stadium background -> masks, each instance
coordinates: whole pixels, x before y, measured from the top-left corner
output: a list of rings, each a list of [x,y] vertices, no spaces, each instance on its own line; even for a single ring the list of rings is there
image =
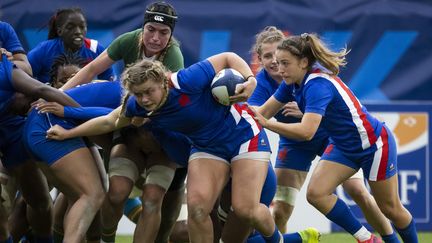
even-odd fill
[[[364,0],[335,0],[331,1],[309,0],[282,1],[272,0],[220,0],[216,1],[204,0],[175,0],[170,2],[178,10],[179,19],[174,34],[181,44],[186,66],[219,52],[226,51],[234,51],[250,62],[253,68],[257,68],[256,59],[249,51],[254,41],[254,35],[268,25],[274,25],[283,30],[288,34],[300,34],[304,32],[314,32],[319,34],[335,49],[347,46],[351,51],[348,57],[348,66],[342,70],[341,77],[367,106],[369,110],[373,111],[393,129],[398,139],[400,192],[402,201],[413,214],[421,231],[432,231],[432,225],[430,175],[432,171],[430,166],[432,94],[432,32],[430,28],[432,21],[432,2],[425,0],[410,1]],[[0,20],[8,22],[14,27],[26,50],[30,50],[38,43],[46,39],[48,30],[46,25],[50,16],[59,8],[72,7],[82,7],[88,22],[88,37],[97,39],[106,47],[116,36],[142,26],[144,7],[151,1],[127,0],[118,1],[114,0],[0,0]],[[309,226],[314,226],[325,232],[341,230],[331,224],[305,201],[304,196],[299,197],[297,206],[289,225],[290,232]],[[126,233],[131,231],[131,227],[123,220],[121,231]],[[350,203],[350,199],[339,189],[337,193]],[[357,207],[352,205],[356,216],[363,217]],[[277,136],[271,135],[274,146],[277,141]],[[122,68],[121,64],[116,66],[117,73]]]

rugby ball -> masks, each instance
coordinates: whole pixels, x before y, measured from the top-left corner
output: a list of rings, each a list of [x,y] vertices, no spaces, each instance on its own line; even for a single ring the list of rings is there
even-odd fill
[[[231,105],[230,100],[229,102],[229,97],[235,95],[236,86],[245,82],[245,80],[241,74],[237,71],[230,68],[219,71],[213,79],[211,83],[211,91],[213,96],[217,102],[223,105],[227,106]]]

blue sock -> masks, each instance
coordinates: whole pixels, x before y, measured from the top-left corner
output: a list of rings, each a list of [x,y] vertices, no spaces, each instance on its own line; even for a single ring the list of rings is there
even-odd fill
[[[265,241],[262,235],[261,234],[257,234],[253,236],[252,236],[247,239],[246,243],[265,243]]]
[[[352,235],[353,235],[364,226],[357,220],[348,207],[342,200],[338,198],[332,210],[326,215],[325,216],[330,220],[338,225],[344,229]]]
[[[303,242],[301,237],[299,233],[291,233],[289,234],[283,234],[284,243],[301,243]]]
[[[4,241],[0,241],[0,243],[13,243],[12,236],[10,236]]]
[[[414,219],[412,219],[409,225],[404,229],[399,229],[395,227],[395,228],[398,232],[404,242],[409,243],[418,243],[418,238],[415,224]]]
[[[283,237],[284,243],[302,243],[302,239],[300,235],[297,233],[293,233],[289,234],[283,234]],[[262,235],[261,234],[257,234],[247,239],[247,243],[265,243],[265,241]]]
[[[278,229],[276,225],[275,224],[275,229],[272,235],[267,237],[263,235],[263,239],[264,239],[266,243],[278,243],[280,240],[280,234]]]
[[[35,236],[34,238],[34,242],[37,243],[53,243],[53,237],[51,236]]]
[[[395,232],[393,230],[393,233],[389,235],[381,235],[382,239],[385,243],[400,243],[400,242]]]

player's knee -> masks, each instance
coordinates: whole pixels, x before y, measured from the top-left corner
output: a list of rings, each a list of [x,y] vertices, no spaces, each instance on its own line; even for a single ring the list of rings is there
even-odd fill
[[[107,196],[107,198],[110,202],[111,204],[116,205],[123,205],[126,201],[127,200],[130,193],[130,189],[129,188],[119,187],[114,184],[111,184]]]
[[[203,197],[198,196],[194,196],[192,197],[188,196],[187,206],[188,208],[188,218],[193,221],[197,223],[202,222],[210,215],[210,210],[205,207],[205,201]]]
[[[395,219],[401,214],[400,212],[404,210],[402,207],[403,206],[399,203],[390,201],[386,201],[385,203],[378,204],[381,211],[386,217],[393,221]]]
[[[112,205],[123,205],[126,201],[128,197],[127,194],[115,193],[115,191],[111,192],[107,194],[107,198]]]
[[[161,210],[161,207],[164,196],[164,191],[160,192],[161,188],[157,188],[159,191],[144,189],[143,190],[142,202],[143,210],[149,213],[153,213]],[[145,186],[148,187],[150,186]]]
[[[308,187],[307,191],[306,196],[308,202],[313,205],[317,205],[321,200],[324,196],[323,192],[318,189],[320,188],[312,187]]]
[[[249,203],[238,203],[232,205],[234,213],[239,217],[247,222],[251,223],[252,222],[255,220],[256,211],[258,210],[258,205],[254,205]]]
[[[353,191],[355,192],[349,193],[349,194],[352,199],[357,203],[355,204],[361,205],[365,207],[370,207],[372,204],[372,196],[365,190],[357,190],[357,189]]]
[[[209,214],[205,209],[203,206],[197,205],[193,205],[195,206],[188,207],[188,218],[197,223],[202,222],[209,216]]]
[[[26,201],[28,205],[31,209],[32,210],[39,212],[49,212],[53,210],[52,201],[50,197],[48,195],[46,196],[40,195],[42,196],[34,198],[36,197],[25,198]]]

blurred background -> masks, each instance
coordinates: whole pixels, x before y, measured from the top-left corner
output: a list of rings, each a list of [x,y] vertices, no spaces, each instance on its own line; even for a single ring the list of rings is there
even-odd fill
[[[254,42],[254,35],[270,24],[284,30],[288,35],[314,32],[318,34],[334,49],[346,47],[350,50],[347,67],[341,70],[341,77],[368,108],[389,125],[396,134],[399,152],[398,158],[400,190],[401,201],[414,215],[419,231],[432,231],[432,225],[430,176],[432,171],[430,164],[432,95],[432,1],[428,0],[403,1],[393,0],[292,0],[288,1],[268,0],[168,0],[176,9],[179,16],[174,35],[180,42],[186,66],[219,52],[234,51],[250,63],[254,71],[259,68],[250,50]],[[145,6],[153,1],[123,0],[0,0],[0,20],[10,23],[15,29],[25,49],[29,51],[40,42],[47,39],[48,30],[47,26],[48,20],[58,8],[81,7],[89,24],[87,37],[99,40],[106,48],[114,38],[121,34],[142,27]],[[340,230],[307,204],[306,200],[301,195],[289,225],[290,232],[309,226],[314,226],[325,232]],[[342,190],[337,190],[338,194],[351,204],[350,198],[344,194]],[[134,230],[125,221],[122,229],[126,232]],[[351,206],[358,217],[363,217],[356,205]],[[116,68],[117,73],[121,73],[122,65],[118,64]],[[271,135],[275,147],[277,136]]]

